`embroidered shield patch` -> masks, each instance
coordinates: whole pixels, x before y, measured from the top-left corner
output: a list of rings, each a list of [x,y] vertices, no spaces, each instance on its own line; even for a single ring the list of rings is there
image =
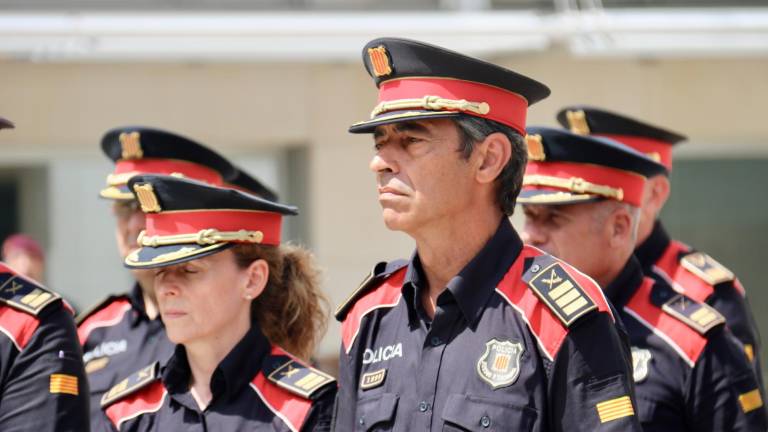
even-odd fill
[[[477,362],[477,371],[480,377],[495,389],[511,385],[517,380],[520,372],[520,359],[524,349],[522,343],[509,341],[500,341],[494,338],[486,343],[486,350]]]
[[[633,366],[633,378],[635,382],[641,382],[647,378],[649,371],[649,364],[652,357],[651,352],[647,349],[643,349],[632,347],[631,351]]]

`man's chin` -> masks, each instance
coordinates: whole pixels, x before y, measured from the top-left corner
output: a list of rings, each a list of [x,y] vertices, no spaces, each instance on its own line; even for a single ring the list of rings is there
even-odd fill
[[[399,212],[389,209],[385,208],[382,213],[383,220],[385,225],[389,230],[396,231],[408,231],[409,224],[407,216]]]

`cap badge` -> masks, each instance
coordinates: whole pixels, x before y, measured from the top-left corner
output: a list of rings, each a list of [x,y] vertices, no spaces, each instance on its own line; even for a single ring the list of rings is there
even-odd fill
[[[532,161],[544,161],[546,157],[544,152],[544,148],[542,143],[542,139],[541,135],[534,134],[532,135],[526,135],[526,143],[527,147],[528,159]]]
[[[511,385],[517,380],[520,372],[520,359],[524,349],[522,343],[509,341],[500,341],[494,338],[487,342],[485,351],[477,363],[477,372],[481,378],[489,384],[495,389]]]
[[[144,213],[160,212],[161,208],[158,201],[151,184],[148,183],[144,184],[134,184],[134,190]]]
[[[566,115],[570,130],[573,133],[581,135],[586,135],[590,134],[590,129],[587,123],[586,118],[585,112],[582,110],[578,110],[576,111],[567,111]]]
[[[143,156],[140,140],[140,133],[136,131],[132,132],[124,132],[119,135],[119,139],[122,149],[122,159],[130,160],[131,159],[141,159]]]
[[[377,77],[383,77],[392,74],[392,70],[389,57],[386,48],[382,45],[380,46],[368,49],[368,53],[371,65],[372,65],[374,74]]]

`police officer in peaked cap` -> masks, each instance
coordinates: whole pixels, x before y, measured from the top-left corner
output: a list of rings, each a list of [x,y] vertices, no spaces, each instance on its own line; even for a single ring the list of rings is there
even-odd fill
[[[350,126],[351,133],[372,133],[373,153],[370,164],[385,226],[392,230],[403,231],[415,240],[416,249],[408,260],[379,263],[336,313],[343,325],[336,430],[439,431],[449,430],[610,431],[638,430],[628,341],[597,283],[570,265],[522,242],[509,221],[520,189],[527,156],[524,139],[527,108],[550,94],[547,86],[513,71],[439,47],[411,40],[386,38],[370,41],[363,49],[364,66],[379,90],[379,100],[369,119]]]

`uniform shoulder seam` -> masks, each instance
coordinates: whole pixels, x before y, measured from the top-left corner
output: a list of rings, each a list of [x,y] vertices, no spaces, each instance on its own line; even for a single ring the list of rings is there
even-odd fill
[[[408,260],[396,260],[391,262],[387,262],[383,261],[376,264],[371,271],[352,294],[343,302],[340,305],[335,312],[335,316],[338,321],[343,321],[349,311],[356,303],[362,297],[371,290],[380,286],[385,281],[399,270],[408,265]]]
[[[127,294],[110,294],[101,300],[97,302],[89,308],[78,314],[75,320],[76,325],[79,326],[86,320],[95,314],[101,311],[107,306],[116,300],[121,299],[128,299]]]

